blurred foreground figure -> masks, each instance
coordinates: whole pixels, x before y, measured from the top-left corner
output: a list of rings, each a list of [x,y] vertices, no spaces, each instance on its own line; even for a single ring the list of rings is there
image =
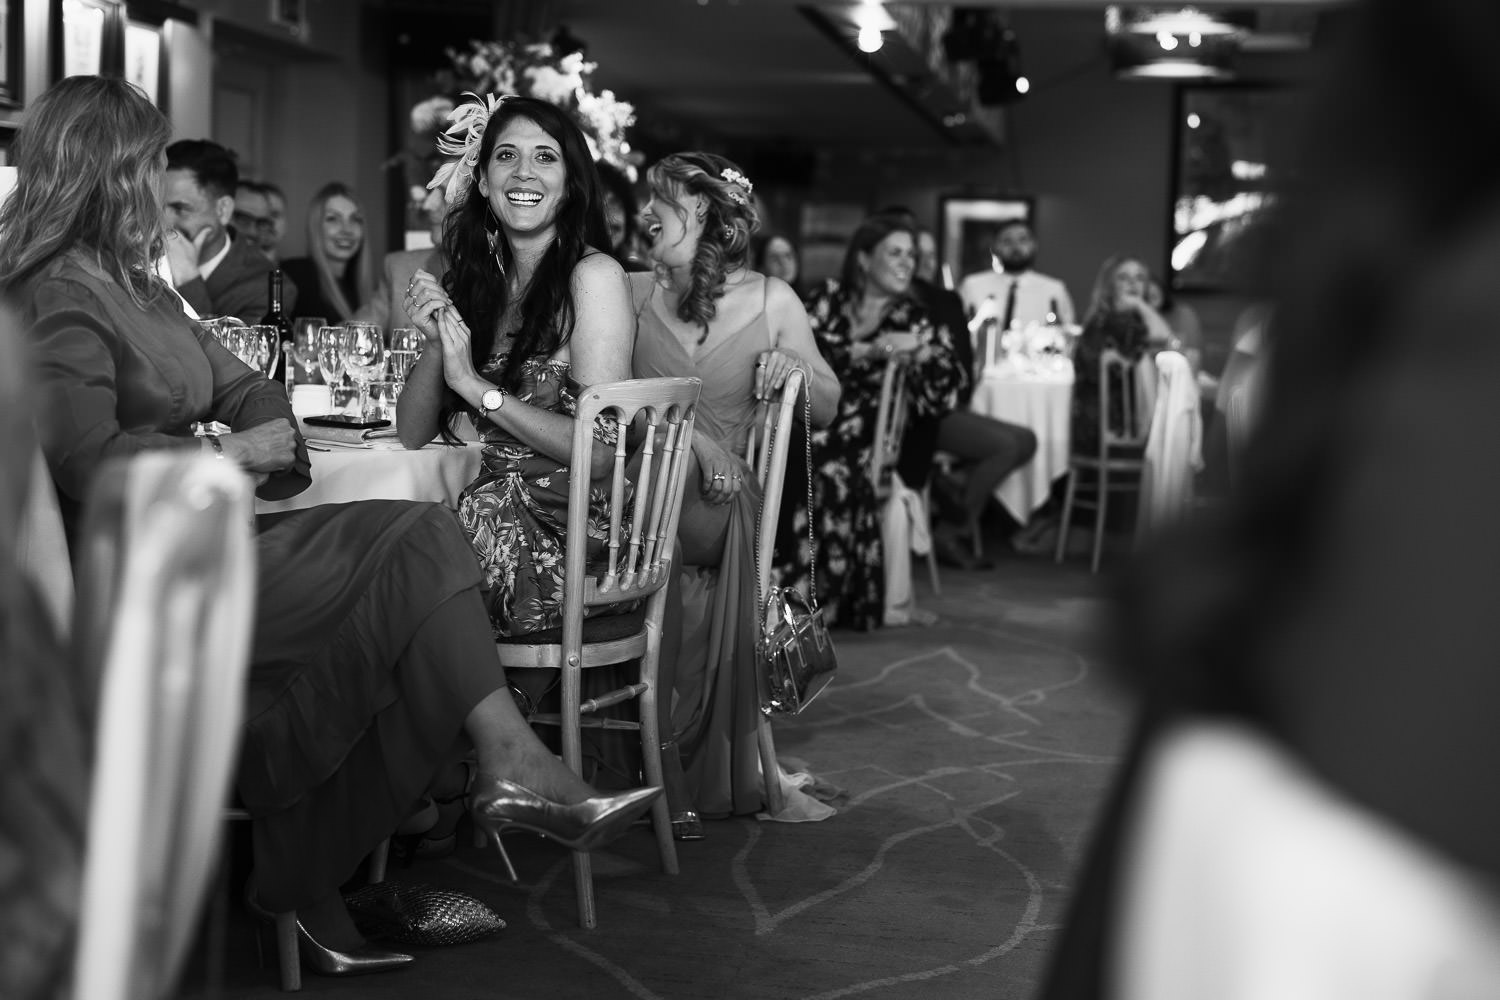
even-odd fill
[[[1490,780],[1500,747],[1493,711],[1500,702],[1500,533],[1493,527],[1500,501],[1500,281],[1500,174],[1477,147],[1500,126],[1500,71],[1487,42],[1500,32],[1500,5],[1438,0],[1416,12],[1395,0],[1374,0],[1343,15],[1341,49],[1310,112],[1298,181],[1281,206],[1296,232],[1271,239],[1275,312],[1268,375],[1235,497],[1215,522],[1189,526],[1137,564],[1121,611],[1122,657],[1146,700],[1144,719],[1096,836],[1042,996],[1060,998],[1267,1000],[1468,1000],[1500,996],[1500,805]]]

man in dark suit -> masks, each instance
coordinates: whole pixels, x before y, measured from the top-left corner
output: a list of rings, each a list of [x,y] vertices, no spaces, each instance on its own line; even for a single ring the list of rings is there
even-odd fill
[[[234,316],[248,323],[257,323],[269,309],[268,273],[276,266],[249,240],[238,238],[229,224],[235,209],[235,195],[239,177],[234,157],[226,148],[207,140],[182,140],[167,146],[167,167],[164,180],[164,223],[168,230],[167,257],[173,287],[202,316]],[[283,313],[291,314],[295,290],[288,282],[283,291]]]

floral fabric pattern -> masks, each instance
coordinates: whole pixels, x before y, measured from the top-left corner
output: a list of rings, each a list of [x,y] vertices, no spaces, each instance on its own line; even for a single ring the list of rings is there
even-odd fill
[[[884,597],[882,544],[876,488],[868,473],[872,453],[885,359],[853,358],[854,339],[847,309],[857,298],[832,279],[810,295],[805,305],[820,352],[840,377],[842,389],[836,417],[828,428],[812,432],[814,535],[818,538],[816,570],[817,596],[832,624],[867,631],[882,624]],[[923,361],[913,361],[908,384],[913,411],[924,416],[943,416],[955,407],[966,376],[955,360],[952,338],[946,327],[934,325],[918,302],[906,298],[895,304],[871,336],[910,331],[931,349]],[[787,584],[807,588],[810,568],[807,535],[807,513],[799,501],[790,516],[799,540],[795,554],[783,551],[782,577]]]
[[[481,421],[480,435],[483,446],[480,475],[466,488],[458,503],[459,521],[480,563],[485,601],[496,636],[521,636],[561,625],[564,565],[571,470],[563,463],[544,455],[487,421]],[[569,364],[535,357],[524,360],[518,400],[568,416],[576,414],[579,386],[569,378]],[[608,491],[602,482],[591,487],[587,525],[589,564],[603,561],[608,540]],[[618,422],[603,414],[595,422],[593,436],[613,448],[619,436]],[[504,353],[492,356],[480,374],[498,384],[508,359]]]

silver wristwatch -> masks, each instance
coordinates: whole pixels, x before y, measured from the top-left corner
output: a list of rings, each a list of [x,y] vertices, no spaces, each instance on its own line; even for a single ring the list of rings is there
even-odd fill
[[[484,393],[481,397],[478,410],[480,417],[487,418],[493,412],[502,408],[505,394],[500,388],[492,388]]]

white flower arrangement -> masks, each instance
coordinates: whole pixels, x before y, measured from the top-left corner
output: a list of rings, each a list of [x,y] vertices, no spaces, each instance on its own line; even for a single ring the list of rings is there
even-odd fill
[[[481,95],[517,95],[543,100],[571,112],[595,157],[623,170],[633,181],[637,175],[636,163],[624,134],[635,121],[634,107],[607,90],[595,93],[589,80],[597,64],[586,60],[580,51],[558,56],[552,44],[473,40],[466,50],[446,50],[462,90]],[[419,135],[428,136],[443,130],[455,103],[445,96],[436,96],[418,103],[411,111],[412,130]]]

